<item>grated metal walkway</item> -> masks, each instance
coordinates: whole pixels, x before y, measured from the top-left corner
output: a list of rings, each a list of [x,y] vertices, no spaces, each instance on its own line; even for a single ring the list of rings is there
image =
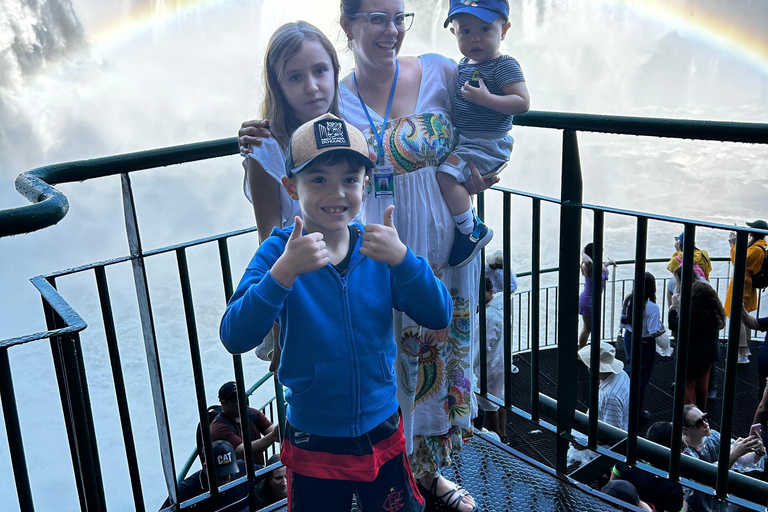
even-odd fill
[[[632,507],[622,507],[619,503],[589,487],[569,479],[558,477],[551,468],[555,466],[556,435],[545,429],[538,429],[535,424],[509,412],[507,425],[508,445],[503,445],[483,435],[474,436],[460,453],[455,454],[452,466],[444,469],[444,475],[467,489],[477,502],[479,511],[492,512],[525,511],[547,512],[552,511],[610,511],[639,510]],[[757,373],[757,356],[763,343],[754,341],[750,345],[752,362],[748,365],[739,365],[735,398],[740,405],[734,413],[734,430],[736,434],[748,432],[758,402]],[[657,356],[644,406],[652,415],[645,428],[656,421],[670,421],[672,416],[672,384],[675,372],[674,357],[666,358]],[[515,363],[521,371],[513,377],[512,405],[530,411],[530,353],[515,355]],[[556,398],[557,349],[540,350],[540,388],[542,393]],[[719,428],[722,399],[722,384],[724,376],[724,353],[721,349],[721,360],[716,365],[716,387],[719,397],[709,401],[708,408],[713,428]],[[581,364],[577,379],[577,409],[586,411],[588,403],[588,370]],[[442,512],[452,510],[434,500],[428,500],[426,511]],[[617,347],[617,358],[624,360],[623,347]],[[287,510],[286,506],[280,507],[276,505],[265,510]]]
[[[537,462],[483,435],[476,435],[464,447],[461,452],[454,455],[452,466],[443,470],[445,476],[467,489],[474,498],[480,512],[552,512],[561,511],[600,512],[639,510],[632,507],[622,507],[615,500],[574,481],[556,476],[553,471]],[[436,500],[427,500],[426,512],[442,512],[452,510]],[[286,505],[268,510],[287,511]]]
[[[738,405],[734,412],[734,437],[747,436],[759,401],[757,358],[763,343],[759,341],[751,341],[751,362],[747,365],[739,365],[737,374],[735,400]],[[672,421],[673,385],[675,372],[675,357],[662,357],[657,354],[650,382],[646,394],[644,406],[651,414],[650,421],[640,426],[640,434],[644,435],[648,427],[656,421]],[[551,467],[555,466],[555,434],[545,430],[540,433],[532,423],[514,414],[507,414],[507,433],[510,447],[528,456]],[[521,371],[513,376],[512,404],[530,413],[530,353],[516,355],[514,362]],[[555,398],[557,391],[557,348],[539,351],[541,392]],[[721,357],[715,367],[717,398],[709,400],[707,408],[712,428],[719,430],[721,422],[722,392],[725,373],[724,364],[725,357],[724,346],[721,346]],[[577,383],[577,408],[584,413],[588,407],[588,371],[584,365],[579,364]],[[617,359],[625,360],[623,346],[617,346]]]

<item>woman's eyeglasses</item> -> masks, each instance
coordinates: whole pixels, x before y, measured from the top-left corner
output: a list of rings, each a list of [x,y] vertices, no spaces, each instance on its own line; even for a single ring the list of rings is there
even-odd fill
[[[707,413],[704,413],[701,418],[700,418],[695,422],[693,424],[687,425],[686,426],[690,428],[703,428],[705,421],[708,425],[709,422]]]
[[[414,17],[414,13],[410,12],[404,12],[398,13],[392,16],[382,12],[371,12],[367,13],[357,13],[349,16],[349,18],[360,18],[364,17],[368,19],[371,29],[377,32],[382,32],[386,30],[391,22],[393,22],[396,29],[401,32],[409,30],[412,25]]]

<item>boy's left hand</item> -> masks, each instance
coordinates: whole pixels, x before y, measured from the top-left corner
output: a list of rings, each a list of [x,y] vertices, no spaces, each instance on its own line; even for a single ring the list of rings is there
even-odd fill
[[[391,266],[395,266],[402,262],[407,253],[407,248],[400,240],[393,222],[393,218],[394,205],[390,205],[384,212],[383,220],[383,224],[368,224],[364,226],[363,240],[360,253],[375,260],[384,262]]]
[[[466,100],[476,104],[483,105],[488,98],[492,95],[484,83],[483,79],[481,77],[478,82],[478,87],[471,86],[468,81],[462,86],[461,91],[463,98]]]

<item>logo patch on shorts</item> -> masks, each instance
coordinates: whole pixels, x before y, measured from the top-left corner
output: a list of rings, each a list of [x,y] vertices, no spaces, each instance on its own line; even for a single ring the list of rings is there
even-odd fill
[[[396,512],[402,509],[405,505],[403,499],[404,490],[396,491],[392,488],[381,508],[387,512]]]
[[[293,440],[293,444],[296,445],[303,443],[309,442],[310,438],[310,434],[306,432],[299,431],[295,431],[294,433]]]
[[[332,119],[320,119],[314,123],[314,130],[317,148],[320,149],[328,147],[350,147],[350,142],[346,127],[344,123],[338,120]]]

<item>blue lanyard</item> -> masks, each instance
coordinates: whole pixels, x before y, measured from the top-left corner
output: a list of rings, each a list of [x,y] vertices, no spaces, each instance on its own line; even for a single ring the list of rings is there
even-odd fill
[[[376,138],[378,145],[378,158],[377,165],[384,163],[384,151],[383,142],[384,132],[389,115],[395,92],[399,68],[398,62],[395,59],[396,66],[395,73],[386,111],[383,121],[382,129],[380,133],[377,131],[369,112],[359,92],[354,71],[353,72],[353,80],[360,103],[367,117],[370,126]]]

